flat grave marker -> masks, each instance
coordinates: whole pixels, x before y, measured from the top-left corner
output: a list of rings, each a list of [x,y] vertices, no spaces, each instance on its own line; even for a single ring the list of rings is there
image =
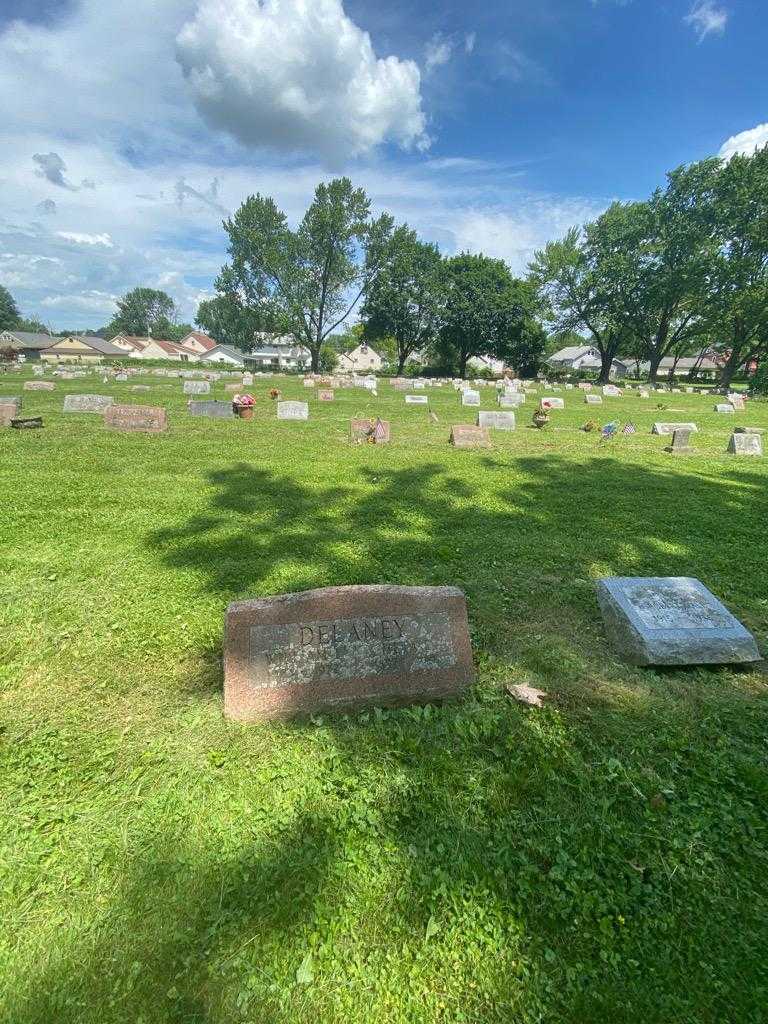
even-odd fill
[[[714,406],[714,411],[719,414],[734,414],[735,410],[734,406],[729,402],[727,403],[719,403]]]
[[[761,660],[754,637],[699,580],[683,577],[611,577],[598,580],[597,596],[609,640],[623,659],[635,665],[671,665],[726,664]]]
[[[108,408],[114,404],[114,398],[110,396],[98,395],[86,395],[74,394],[72,395],[66,395],[64,399],[63,412],[68,413],[91,413],[102,414]]]
[[[335,391],[328,389],[324,389],[317,392],[317,398],[319,401],[330,402],[335,400]]]
[[[186,380],[183,385],[183,393],[186,395],[202,395],[210,393],[210,382],[204,381]]]
[[[475,425],[459,424],[452,427],[449,440],[449,443],[456,448],[464,449],[475,448],[491,448],[490,436],[487,428]]]
[[[601,395],[585,393],[585,404],[592,405],[602,405],[603,399]]]
[[[424,395],[412,395],[408,394],[410,395],[405,395],[405,404],[412,404],[427,405],[429,401],[428,396]]]
[[[655,435],[669,435],[673,434],[675,430],[682,429],[686,429],[692,432],[697,432],[698,429],[695,423],[673,423],[657,422],[653,424],[651,433]]]
[[[464,593],[452,587],[354,586],[322,589],[230,604],[226,612],[224,650],[224,707],[226,718],[243,722],[283,719],[320,712],[427,702],[457,696],[475,680]]]
[[[32,391],[53,391],[56,386],[54,382],[44,381],[26,381],[23,386],[23,390]]]
[[[190,415],[200,417],[231,420],[235,418],[232,402],[215,400],[190,400],[187,404],[188,411]]]

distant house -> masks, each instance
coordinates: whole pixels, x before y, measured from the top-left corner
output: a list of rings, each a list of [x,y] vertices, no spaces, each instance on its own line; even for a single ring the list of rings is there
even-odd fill
[[[505,365],[503,360],[495,359],[489,356],[473,356],[468,359],[467,366],[478,372],[486,371],[498,376],[504,373]]]
[[[53,363],[100,363],[106,360],[112,360],[124,357],[125,353],[118,347],[102,338],[95,336],[71,336],[55,339],[54,344],[50,346],[41,352],[41,361]]]
[[[364,343],[349,352],[340,356],[338,362],[338,368],[346,372],[379,371],[385,363],[382,357],[371,348]]]
[[[205,354],[211,352],[219,346],[218,342],[203,332],[192,331],[179,342],[180,345],[201,356],[205,356]]]
[[[554,353],[546,361],[549,366],[555,369],[592,372],[600,373],[602,366],[601,354],[595,346],[585,345],[583,346],[568,346]],[[610,377],[624,377],[629,374],[632,361],[617,357],[613,359],[610,372]]]
[[[244,367],[246,356],[243,352],[231,346],[225,345],[216,345],[213,349],[207,350],[201,358],[207,362],[225,363],[226,364],[239,367]]]
[[[5,330],[0,333],[0,347],[9,346],[15,350],[19,356],[31,361],[39,360],[41,353],[57,341],[56,337],[43,333]]]
[[[169,360],[184,362],[197,362],[199,357],[196,352],[177,343],[148,336],[142,337],[129,335],[122,333],[111,339],[111,343],[118,348],[131,359],[146,359]]]
[[[263,371],[270,370],[299,370],[308,367],[311,363],[311,354],[308,349],[297,344],[293,337],[262,333],[256,335],[255,346],[251,353],[245,355],[245,363],[250,368]]]
[[[704,355],[692,357],[666,357],[661,360],[657,373],[659,377],[667,377],[672,375],[681,376],[687,376],[694,374],[702,378],[711,379],[717,377],[720,367],[711,357]],[[644,364],[648,369],[650,364]]]

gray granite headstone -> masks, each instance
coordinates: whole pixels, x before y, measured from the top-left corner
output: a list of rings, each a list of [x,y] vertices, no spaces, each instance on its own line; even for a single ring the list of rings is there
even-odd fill
[[[234,419],[234,410],[231,402],[214,400],[192,400],[187,403],[187,407],[190,414],[194,416],[223,419]]]
[[[480,427],[500,430],[511,431],[515,429],[515,416],[514,412],[496,411],[479,411],[476,424]]]
[[[759,433],[732,433],[727,450],[729,454],[760,457],[763,453],[762,444],[762,437]]]
[[[81,413],[93,413],[102,414],[106,409],[114,404],[114,398],[110,396],[96,395],[77,395],[66,395],[64,399],[63,411],[66,413],[76,412]]]
[[[497,397],[498,405],[502,408],[508,408],[515,409],[525,403],[526,397],[523,393],[515,392],[502,392]]]
[[[283,420],[298,420],[305,421],[309,419],[309,406],[307,402],[291,401],[281,401],[277,403],[277,418]]]
[[[690,453],[694,451],[690,444],[691,431],[687,428],[678,428],[673,431],[672,438],[672,443],[668,450],[674,454],[683,454]]]
[[[637,665],[683,665],[752,662],[761,658],[753,636],[699,580],[683,577],[631,578],[611,577],[598,580],[597,595],[608,638],[624,660]]]
[[[651,433],[657,435],[671,435],[675,430],[682,429],[686,429],[693,433],[699,431],[695,423],[671,423],[657,422],[653,425]]]
[[[473,390],[463,390],[461,394],[461,402],[462,406],[476,406],[480,405],[480,392]]]

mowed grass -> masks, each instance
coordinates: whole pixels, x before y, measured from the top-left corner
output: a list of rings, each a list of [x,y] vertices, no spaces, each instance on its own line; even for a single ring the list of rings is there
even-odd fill
[[[207,1024],[301,1022],[764,1022],[768,1003],[768,678],[758,669],[647,670],[621,665],[604,638],[593,583],[601,575],[693,575],[714,590],[768,649],[768,461],[724,454],[734,424],[768,425],[768,404],[755,402],[733,418],[716,414],[710,396],[610,399],[593,409],[574,391],[543,433],[529,428],[533,399],[519,411],[516,433],[494,433],[492,451],[455,451],[446,444],[451,424],[475,417],[447,387],[427,391],[439,423],[383,383],[377,400],[361,390],[338,391],[335,403],[318,403],[297,379],[257,380],[253,423],[188,418],[180,382],[146,376],[151,393],[93,380],[59,381],[53,394],[21,392],[23,376],[4,376],[0,394],[23,394],[25,415],[43,414],[43,431],[0,431],[2,733],[0,740],[0,1020],[14,1024]],[[280,725],[240,727],[222,720],[222,626],[229,600],[314,587],[361,583],[456,584],[467,594],[479,683],[458,703]],[[63,395],[79,391],[168,407],[171,429],[159,437],[106,432],[98,415],[61,413]],[[672,457],[649,431],[654,419],[697,421],[696,456]],[[349,417],[379,413],[393,424],[390,446],[350,446]],[[635,421],[639,432],[604,444],[577,427],[595,417]],[[311,404],[309,423],[277,422],[268,387]],[[505,696],[504,684],[523,680],[549,693],[545,709],[525,709]],[[495,408],[495,392],[483,388],[483,408]]]

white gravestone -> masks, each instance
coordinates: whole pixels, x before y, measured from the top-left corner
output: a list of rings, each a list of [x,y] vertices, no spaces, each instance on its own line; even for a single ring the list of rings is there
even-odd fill
[[[405,404],[414,404],[427,405],[429,400],[427,395],[405,395]]]
[[[514,412],[493,411],[479,411],[477,418],[477,426],[484,428],[511,431],[515,429],[515,416]]]
[[[714,406],[714,411],[719,414],[734,414],[735,412],[734,406],[730,403],[721,403]]]
[[[469,389],[462,391],[461,406],[476,406],[480,405],[480,392]]]
[[[541,400],[541,406],[545,409],[564,409],[565,405],[564,400],[558,397],[550,396],[544,396]]]
[[[497,396],[498,405],[502,408],[510,408],[515,409],[525,403],[526,397],[524,394],[516,392],[505,392],[507,393],[502,393]]]
[[[657,435],[672,435],[676,429],[686,430],[693,432],[699,432],[695,423],[671,423],[657,422],[653,424],[651,433]]]
[[[210,383],[205,381],[200,381],[186,380],[183,385],[183,393],[189,395],[193,395],[210,394]]]
[[[309,406],[307,402],[293,401],[281,401],[277,403],[277,418],[283,420],[296,420],[305,421],[309,419]]]
[[[684,577],[634,578],[610,577],[598,581],[597,596],[609,640],[623,659],[635,665],[671,665],[724,664],[759,661],[760,656],[755,640],[746,629],[699,580]]]
[[[109,396],[97,395],[66,395],[64,399],[63,411],[66,413],[75,412],[92,413],[103,414],[106,408],[114,404],[114,398]]]
[[[747,433],[733,433],[730,439],[727,451],[729,454],[760,457],[763,453],[762,446],[762,438],[759,434]]]
[[[591,394],[585,394],[585,403],[589,405],[602,405],[603,400],[601,395]]]

